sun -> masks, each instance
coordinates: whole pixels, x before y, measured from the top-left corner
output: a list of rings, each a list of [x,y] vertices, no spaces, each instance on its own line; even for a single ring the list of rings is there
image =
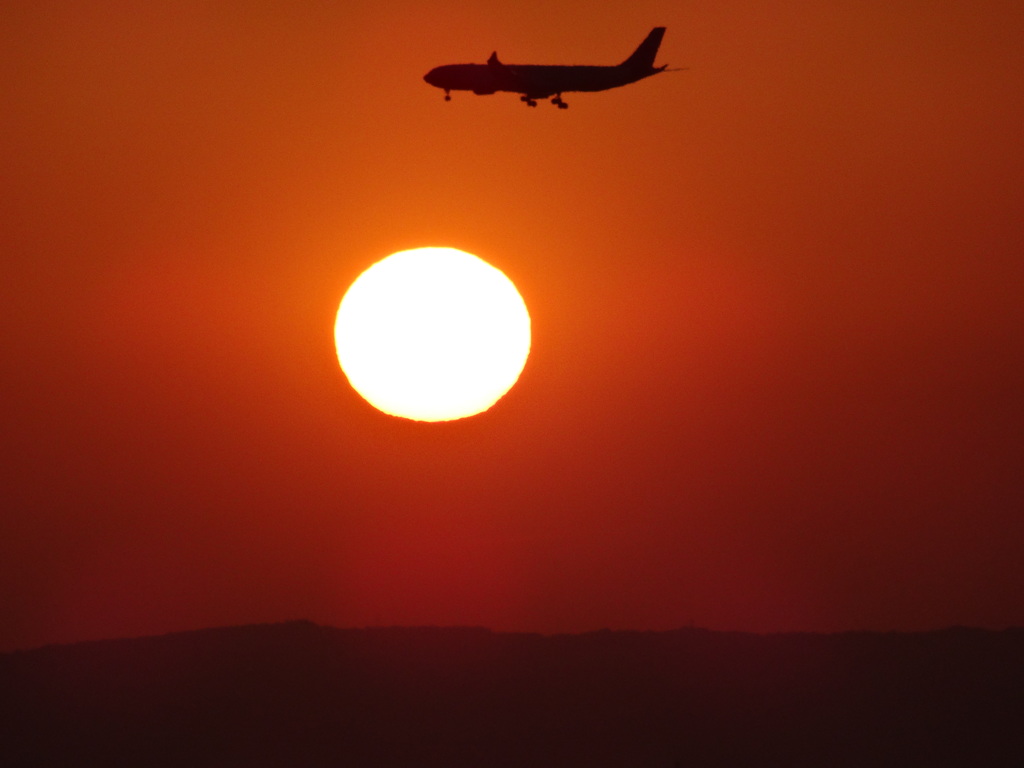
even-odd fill
[[[503,273],[476,256],[453,248],[428,247],[397,252],[371,266],[356,279],[342,298],[335,324],[335,344],[341,368],[354,389],[373,406],[385,413],[414,420],[434,422],[464,418],[487,410],[515,384],[526,362],[531,344],[530,316],[516,287]]]

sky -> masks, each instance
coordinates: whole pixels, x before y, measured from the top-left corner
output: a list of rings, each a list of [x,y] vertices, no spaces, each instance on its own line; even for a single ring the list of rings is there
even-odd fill
[[[464,625],[548,633],[692,626],[745,631],[921,630],[955,625],[1024,626],[1024,92],[1024,6],[1013,0],[818,2],[538,2],[118,1],[69,3],[16,1],[0,19],[0,244],[1,262],[0,649],[298,618],[339,626]],[[518,384],[488,412],[462,421],[426,425],[379,414],[350,388],[336,361],[332,325],[342,294],[362,271],[388,253],[426,245],[462,248],[503,270],[518,287],[532,315],[533,349]],[[600,94],[564,94],[571,108],[525,107],[514,94],[444,96],[421,79],[437,64],[483,62],[495,49],[504,63],[617,64],[656,26],[668,27],[656,63],[688,68]]]

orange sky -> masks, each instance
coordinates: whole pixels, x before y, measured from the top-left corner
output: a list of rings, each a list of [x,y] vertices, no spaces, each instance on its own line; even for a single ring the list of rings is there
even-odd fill
[[[598,11],[583,3],[157,2],[15,3],[0,19],[0,248],[4,258],[1,395],[4,436],[0,531],[0,648],[298,617],[334,624],[463,624],[551,632],[600,628],[887,629],[1023,624],[1024,262],[1024,10],[1018,2],[703,3],[637,2]],[[533,316],[533,352],[519,384],[489,413],[461,422],[425,426],[381,416],[349,389],[333,356],[333,316],[346,286],[371,263],[394,251],[427,245],[462,247],[501,268],[519,287]],[[571,109],[526,108],[512,94],[444,96],[421,79],[433,65],[484,61],[493,49],[507,63],[618,64],[656,24],[668,28],[657,62],[690,68],[603,94],[566,94]]]

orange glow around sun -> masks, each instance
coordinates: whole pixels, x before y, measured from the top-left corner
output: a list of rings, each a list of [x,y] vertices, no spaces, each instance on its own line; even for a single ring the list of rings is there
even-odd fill
[[[463,418],[487,410],[517,382],[530,350],[530,319],[521,295],[505,274],[474,255],[451,248],[429,247],[398,252],[371,266],[356,279],[342,299],[335,325],[335,342],[340,365],[354,389],[377,409],[389,414],[419,421],[441,421]]]

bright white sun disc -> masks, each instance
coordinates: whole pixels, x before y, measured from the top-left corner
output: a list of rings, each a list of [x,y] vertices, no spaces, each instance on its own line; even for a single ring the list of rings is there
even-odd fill
[[[502,272],[473,255],[453,248],[428,247],[398,252],[374,264],[357,278],[342,299],[335,323],[335,343],[340,365],[354,389],[377,409],[389,414],[422,421],[439,421],[463,418],[487,410],[515,384],[525,364],[530,348],[530,319],[523,300],[514,285]]]

